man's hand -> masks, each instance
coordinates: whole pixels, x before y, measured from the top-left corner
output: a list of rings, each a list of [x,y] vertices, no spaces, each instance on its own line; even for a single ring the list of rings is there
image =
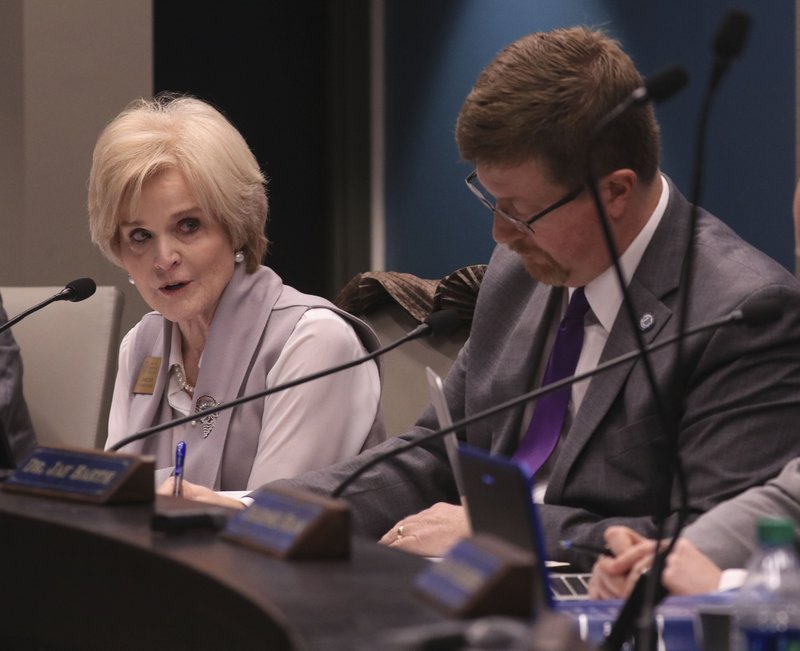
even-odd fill
[[[381,538],[379,543],[411,553],[427,556],[444,556],[451,547],[460,540],[471,535],[469,524],[462,506],[445,503],[438,503],[425,510],[401,520]]]
[[[246,507],[242,502],[220,495],[208,488],[183,480],[181,487],[181,497],[192,500],[200,501],[236,509],[242,509]],[[157,493],[163,495],[173,495],[174,487],[174,477],[170,477],[157,488]]]
[[[722,573],[719,567],[715,564],[692,543],[684,538],[679,538],[672,552],[667,558],[662,577],[662,582],[672,594],[683,595],[707,593],[718,590]]]
[[[623,526],[612,526],[607,528],[604,534],[604,539],[607,547],[615,557],[620,555],[632,548],[648,540],[648,539],[630,528]]]
[[[625,527],[610,527],[605,534],[606,545],[616,555],[612,558],[601,558],[595,563],[589,585],[590,598],[598,599],[621,598],[627,597],[642,573],[651,567],[656,549],[655,541],[650,540]],[[718,589],[722,571],[687,539],[680,538],[667,558],[661,581],[671,594],[684,595],[707,593]]]
[[[600,557],[595,563],[589,585],[589,596],[593,599],[625,598],[630,592],[641,574],[651,566],[656,547],[655,542],[645,538],[627,527],[615,526],[607,529],[604,535],[606,545],[614,557]]]

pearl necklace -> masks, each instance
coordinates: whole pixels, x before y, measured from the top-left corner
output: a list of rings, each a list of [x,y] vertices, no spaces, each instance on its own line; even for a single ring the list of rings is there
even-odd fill
[[[181,389],[187,393],[188,395],[193,397],[193,395],[195,388],[194,386],[188,383],[180,365],[176,363],[172,365],[171,372],[174,374],[177,381],[181,386]]]

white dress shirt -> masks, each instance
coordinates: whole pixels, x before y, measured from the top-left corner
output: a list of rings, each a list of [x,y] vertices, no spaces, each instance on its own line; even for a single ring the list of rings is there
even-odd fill
[[[579,374],[592,370],[597,366],[612,327],[622,306],[623,294],[617,279],[615,269],[611,266],[586,285],[584,291],[591,310],[585,319],[584,340],[575,373]],[[661,194],[655,209],[642,229],[627,248],[620,256],[620,263],[627,288],[653,235],[665,212],[669,199],[669,185],[662,176]],[[572,384],[570,401],[562,430],[562,435],[568,431],[574,417],[582,402],[592,377]],[[560,449],[560,439],[552,454],[536,474],[534,501],[543,503],[548,480]],[[525,435],[536,403],[528,406],[523,418],[523,428],[521,436]],[[551,349],[558,323],[554,324],[547,350]],[[545,357],[536,376],[541,379],[547,361]],[[569,288],[568,294],[570,299],[575,288]],[[567,299],[562,307],[562,314],[566,311]]]

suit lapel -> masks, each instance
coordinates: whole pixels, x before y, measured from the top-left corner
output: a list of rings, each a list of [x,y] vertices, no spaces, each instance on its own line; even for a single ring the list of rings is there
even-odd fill
[[[168,380],[169,353],[171,338],[172,324],[156,314],[147,314],[140,323],[134,343],[134,349],[130,357],[132,363],[138,366],[130,378],[130,400],[128,429],[127,436],[157,424]],[[151,393],[139,394],[133,392],[144,358],[155,354],[161,358],[155,384]],[[125,452],[145,454],[155,454],[157,449],[166,441],[167,448],[171,447],[169,437],[163,434],[134,442],[125,447]],[[169,451],[167,458],[172,455]]]
[[[547,344],[550,327],[558,317],[563,304],[564,290],[537,283],[521,315],[517,320],[509,339],[514,345],[510,347],[515,354],[504,355],[491,377],[492,387],[490,394],[504,400],[513,398],[531,390],[532,386],[532,370],[543,364],[542,355],[548,355]],[[519,443],[519,435],[522,425],[521,421],[525,407],[524,403],[519,408],[506,410],[489,419],[491,435],[491,449],[510,455]],[[529,342],[527,346],[520,346],[521,342]],[[487,408],[495,405],[490,403]]]
[[[262,269],[253,274],[246,274],[242,265],[238,265],[231,281],[220,299],[207,339],[194,397],[195,406],[203,397],[208,396],[220,404],[238,397],[263,332],[282,287],[276,275],[267,286],[256,282],[258,275],[267,272]],[[233,410],[228,409],[218,413],[209,436],[205,436],[200,425],[193,427],[187,436],[193,439],[194,447],[191,464],[187,463],[186,478],[194,483],[216,487]],[[235,342],[236,355],[231,354],[231,341]]]
[[[672,311],[662,300],[679,287],[687,234],[687,222],[689,205],[670,181],[670,200],[664,215],[643,256],[628,289],[636,317],[641,322],[646,317],[652,320],[652,326],[643,332],[643,344],[648,345],[656,342],[665,325],[672,317]],[[548,485],[547,501],[556,503],[561,501],[569,473],[582,450],[594,434],[613,403],[622,390],[631,371],[642,360],[636,359],[604,372],[590,383],[579,410],[562,444],[561,449]],[[621,306],[600,359],[600,363],[637,349],[636,336],[625,309]],[[646,400],[652,390],[648,385],[638,389]]]

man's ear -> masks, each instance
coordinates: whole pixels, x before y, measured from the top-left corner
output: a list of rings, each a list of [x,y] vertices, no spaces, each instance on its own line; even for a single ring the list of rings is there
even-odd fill
[[[612,220],[621,218],[625,214],[629,204],[633,197],[633,193],[638,179],[637,175],[633,170],[625,168],[616,170],[598,180],[599,193],[608,218]]]

